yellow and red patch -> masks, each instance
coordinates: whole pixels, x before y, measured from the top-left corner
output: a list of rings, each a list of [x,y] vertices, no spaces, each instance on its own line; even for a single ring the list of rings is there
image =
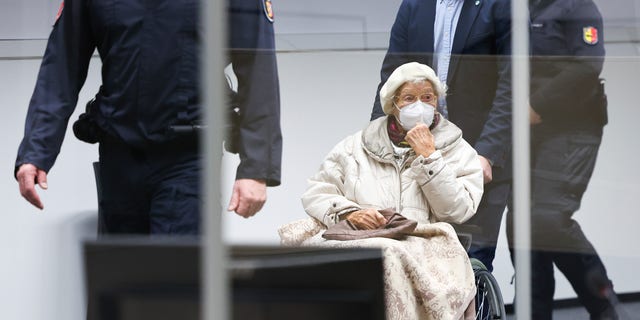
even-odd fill
[[[270,22],[274,22],[274,17],[275,17],[273,9],[271,0],[262,0],[263,6],[264,11],[265,15]]]
[[[598,32],[597,28],[590,26],[583,28],[583,41],[588,44],[593,45],[597,43],[598,43]]]

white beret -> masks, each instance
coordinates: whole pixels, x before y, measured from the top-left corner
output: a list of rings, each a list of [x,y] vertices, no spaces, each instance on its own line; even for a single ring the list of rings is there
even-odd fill
[[[420,79],[425,79],[431,83],[439,98],[445,97],[446,91],[446,86],[442,84],[433,69],[426,65],[415,62],[411,62],[402,65],[395,69],[381,88],[379,93],[382,109],[385,114],[391,114],[393,110],[392,100],[397,89],[407,82],[408,82]]]

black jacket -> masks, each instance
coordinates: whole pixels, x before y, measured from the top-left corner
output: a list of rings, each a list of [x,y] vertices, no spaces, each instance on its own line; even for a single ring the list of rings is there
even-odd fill
[[[27,115],[24,137],[20,145],[15,166],[30,163],[48,172],[52,167],[61,147],[68,121],[76,106],[79,92],[85,81],[92,53],[97,49],[102,65],[102,82],[91,117],[107,135],[131,146],[140,148],[163,143],[172,138],[168,128],[175,125],[190,125],[198,122],[201,118],[199,84],[201,39],[198,0],[108,1],[66,0],[62,11],[51,32]],[[280,184],[280,172],[282,145],[280,122],[280,102],[273,27],[266,0],[230,0],[229,5],[229,54],[238,83],[237,106],[241,109],[236,146],[241,159],[236,178],[264,179],[271,186]]]

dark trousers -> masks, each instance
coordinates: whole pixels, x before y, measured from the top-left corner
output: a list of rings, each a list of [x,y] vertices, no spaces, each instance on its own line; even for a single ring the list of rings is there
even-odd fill
[[[201,158],[198,149],[198,141],[194,139],[186,139],[163,145],[143,148],[133,148],[122,143],[114,141],[101,142],[99,147],[100,159],[100,206],[103,231],[108,234],[145,234],[198,235],[199,229],[201,200],[200,193]]]
[[[472,238],[472,242],[469,251],[469,256],[478,259],[486,266],[489,271],[493,270],[493,261],[495,257],[496,246],[503,214],[504,213],[511,188],[511,179],[503,179],[496,181],[492,181],[484,186],[484,192],[476,214],[464,224],[476,227],[476,230],[470,231]]]
[[[593,172],[601,139],[601,130],[560,132],[547,132],[535,128],[532,132],[531,154],[531,245],[532,319],[552,319],[553,301],[555,285],[553,264],[555,264],[568,280],[578,296],[579,301],[585,306],[593,319],[617,319],[611,297],[614,295],[611,282],[608,278],[604,265],[577,222],[571,217],[579,209],[581,200]],[[513,262],[513,214],[507,216],[507,233]]]

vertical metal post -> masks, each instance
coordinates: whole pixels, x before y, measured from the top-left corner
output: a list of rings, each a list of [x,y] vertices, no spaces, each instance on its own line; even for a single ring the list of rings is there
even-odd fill
[[[220,182],[222,122],[223,88],[223,71],[225,59],[226,37],[226,1],[206,0],[201,0],[200,4],[202,9],[201,24],[204,28],[202,50],[200,55],[201,73],[201,89],[203,115],[206,126],[201,141],[201,150],[203,154],[203,174],[202,178],[203,194],[202,224],[201,275],[201,304],[202,320],[208,320],[218,319],[223,320],[228,319],[228,283],[226,273],[227,258],[226,249],[222,237],[222,228],[220,194]]]
[[[530,152],[529,97],[529,13],[527,0],[514,0],[512,4],[512,34],[513,56],[512,60],[513,74],[513,119],[512,126],[513,130],[514,198],[514,212],[508,214],[514,214],[514,234],[516,281],[516,299],[515,304],[516,318],[520,320],[530,320],[531,314],[531,286],[530,249],[531,245],[530,236]]]

